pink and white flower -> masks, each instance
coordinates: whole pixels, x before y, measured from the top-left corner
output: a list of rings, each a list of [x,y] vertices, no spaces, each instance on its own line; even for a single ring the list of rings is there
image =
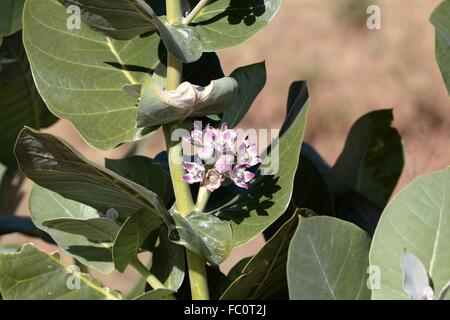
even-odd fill
[[[189,184],[193,184],[195,183],[202,182],[204,178],[205,172],[205,168],[204,166],[201,162],[197,161],[195,162],[185,162],[184,164],[184,168],[187,172],[188,173],[183,176],[183,180]]]
[[[235,130],[228,128],[227,124],[223,124],[220,129],[215,129],[208,124],[203,131],[196,128],[191,131],[190,142],[194,145],[200,148],[198,152],[198,158],[196,162],[185,162],[184,167],[187,173],[182,177],[186,182],[190,184],[201,182],[211,192],[219,188],[222,184],[226,177],[232,180],[234,184],[239,187],[247,189],[249,183],[256,175],[246,169],[262,162],[258,155],[257,145],[249,142],[248,137],[244,139],[237,151],[234,150],[237,140],[237,134]]]
[[[248,185],[247,183],[251,181],[255,176],[255,174],[249,171],[246,171],[247,167],[245,164],[241,164],[243,165],[238,165],[233,168],[230,174],[230,177],[237,186],[243,188],[248,189]]]
[[[248,167],[251,167],[258,164],[262,162],[261,158],[258,157],[258,152],[257,145],[255,144],[250,143],[247,138],[242,141],[242,142],[238,150],[237,155],[237,162],[240,166],[240,164],[244,164]]]

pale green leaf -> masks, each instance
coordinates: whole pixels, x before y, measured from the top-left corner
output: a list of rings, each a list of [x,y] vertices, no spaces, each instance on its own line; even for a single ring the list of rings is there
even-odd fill
[[[434,284],[434,291],[439,293],[450,279],[450,168],[419,177],[400,192],[385,209],[376,230],[370,252],[370,264],[380,267],[381,288],[372,290],[372,299],[410,299],[403,289],[403,274],[400,263],[400,258],[404,249],[412,253],[422,262]]]
[[[17,253],[0,254],[0,292],[4,299],[9,300],[116,300],[121,299],[120,294],[108,288],[102,287],[99,282],[94,279],[89,275],[72,271],[64,266],[60,261],[57,254],[48,254],[38,249],[33,244],[27,244],[23,246],[21,251]]]
[[[211,1],[195,18],[192,23],[199,35],[204,51],[214,51],[235,46],[247,40],[270,22],[281,6],[282,0],[218,0],[216,1]],[[199,0],[190,0],[192,9]]]
[[[126,84],[140,84],[148,73],[159,63],[158,45],[160,40],[156,34],[146,38],[134,38],[128,41],[113,40],[93,30],[82,22],[80,29],[68,30],[66,24],[67,17],[66,8],[55,0],[27,0],[24,9],[24,43],[38,90],[51,112],[57,116],[71,122],[89,144],[100,149],[110,149],[123,142],[141,138],[136,125],[137,100],[121,89]]]
[[[332,217],[320,216],[301,219],[289,248],[287,267],[287,274],[290,298],[296,300],[368,300],[370,296],[370,291],[367,286],[367,274],[370,239],[364,231],[352,224]]]

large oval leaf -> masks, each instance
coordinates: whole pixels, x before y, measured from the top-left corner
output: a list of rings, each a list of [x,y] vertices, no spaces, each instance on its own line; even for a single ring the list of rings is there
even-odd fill
[[[184,217],[173,211],[172,216],[175,222],[175,227],[169,229],[169,239],[175,243],[183,246],[203,257],[209,262],[214,265],[218,265],[224,261],[229,255],[232,249],[232,231],[229,222],[221,220],[213,215],[208,213],[198,212],[194,212]]]
[[[267,228],[285,212],[291,199],[296,170],[298,166],[302,142],[304,134],[309,107],[307,102],[308,96],[306,84],[302,82],[302,88],[298,92],[298,98],[296,103],[289,107],[281,133],[281,137],[273,143],[271,149],[257,173],[257,177],[251,182],[247,191],[233,189],[229,192],[213,193],[208,209],[218,215],[221,219],[230,220],[233,230],[233,241],[235,246],[243,244],[254,238]],[[261,175],[262,170],[269,169],[264,173],[268,175]]]
[[[137,38],[127,41],[116,41],[96,32],[82,22],[80,29],[68,30],[66,24],[67,16],[65,7],[54,0],[28,0],[24,9],[24,43],[38,90],[52,113],[71,122],[89,144],[101,149],[109,149],[125,141],[133,140],[139,136],[136,124],[136,99],[121,89],[126,84],[140,84],[147,73],[159,63],[158,51],[159,37],[155,35],[145,38]]]
[[[237,81],[239,90],[237,96],[234,100],[231,105],[226,108],[223,115],[222,122],[227,123],[229,128],[235,128],[246,114],[256,98],[263,88],[266,82],[266,71],[265,62],[260,63],[254,64],[239,68],[235,70],[231,73],[230,77],[235,79]]]
[[[435,26],[436,30],[436,58],[440,67],[441,71],[449,93],[450,95],[450,0],[444,0],[439,6],[433,13],[431,17],[431,22]]]
[[[111,252],[112,244],[112,240],[102,241],[97,241],[91,240],[82,234],[70,232],[69,230],[59,230],[44,226],[44,222],[48,220],[65,218],[76,219],[84,221],[101,217],[95,209],[78,202],[67,199],[54,192],[34,184],[29,199],[29,207],[33,222],[38,228],[48,233],[59,246],[62,249],[84,264],[103,273],[110,273],[113,269],[112,256]]]
[[[359,193],[381,209],[385,207],[397,183],[403,169],[404,159],[402,140],[397,130],[391,126],[393,119],[392,110],[377,110],[369,113],[357,120],[350,130],[344,149],[330,172],[330,181],[335,193],[340,194]]]
[[[0,254],[0,291],[3,298],[7,300],[116,300],[121,299],[120,294],[107,288],[102,287],[99,282],[92,278],[90,275],[71,271],[62,264],[57,253],[52,254],[48,254],[38,249],[33,244],[27,244],[22,247],[21,252],[13,253]]]
[[[170,217],[161,200],[156,194],[135,183],[89,161],[65,142],[49,134],[41,133],[25,127],[19,135],[16,146],[15,151],[19,166],[23,173],[38,184],[55,192],[69,199],[80,202],[93,207],[101,212],[106,214],[111,209],[116,209],[122,221],[138,210],[145,209],[163,219]]]
[[[198,32],[204,51],[214,51],[230,47],[235,46],[247,40],[270,22],[281,6],[282,0],[219,0],[215,1],[210,1],[210,4],[203,8],[195,18],[192,24]],[[200,0],[190,0],[192,9]]]
[[[120,272],[124,272],[125,269],[132,260],[136,258],[140,250],[140,249],[150,233],[154,230],[159,228],[161,224],[161,220],[144,210],[140,210],[128,218],[123,224],[114,242],[113,251],[113,256],[115,268]]]
[[[269,299],[288,299],[288,291],[286,273],[286,266],[289,244],[298,224],[299,216],[297,211],[278,231],[252,259],[248,261],[237,277],[222,295],[221,299],[230,300],[245,300],[252,299],[256,300]]]
[[[5,38],[0,49],[0,120],[0,143],[2,147],[0,150],[0,161],[10,167],[16,167],[17,165],[13,152],[14,144],[18,134],[24,125],[32,127],[37,129],[49,126],[57,120],[47,109],[44,103],[40,97],[34,84],[30,68],[22,42],[22,33],[20,32]]]
[[[399,193],[391,202],[384,211],[374,236],[373,242],[370,252],[370,264],[380,267],[381,288],[372,290],[372,299],[410,299],[403,289],[403,274],[400,263],[400,257],[405,249],[415,255],[424,265],[433,281],[435,292],[439,292],[450,279],[450,167],[441,171],[426,175],[417,179]]]
[[[370,291],[366,285],[370,239],[366,233],[352,224],[332,217],[320,216],[322,217],[301,218],[296,232],[290,245],[288,257],[287,270],[290,299],[309,300],[364,300],[370,298]]]

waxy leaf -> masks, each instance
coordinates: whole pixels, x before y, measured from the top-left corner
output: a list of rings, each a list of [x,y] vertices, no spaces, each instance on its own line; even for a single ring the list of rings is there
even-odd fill
[[[71,6],[77,6],[80,10],[82,21],[95,30],[103,33],[107,36],[120,40],[127,40],[144,33],[154,32],[157,30],[155,25],[152,24],[145,18],[126,0],[110,1],[112,0],[57,0],[68,8]],[[161,12],[164,8],[164,1],[152,1],[152,8]],[[76,11],[67,10],[68,12],[75,13]],[[159,3],[159,7],[154,5]]]
[[[217,80],[213,80],[207,87],[201,87],[186,82],[180,85],[176,91],[171,91],[167,92],[165,89],[166,83],[166,69],[162,63],[152,76],[147,77],[142,89],[142,97],[139,104],[140,109],[138,113],[137,120],[139,127],[151,127],[169,123],[189,117],[199,117],[216,114],[223,112],[228,105],[236,97],[238,89],[238,84],[236,80],[230,77],[225,77]]]
[[[297,168],[299,161],[300,153],[309,107],[307,103],[308,95],[306,84],[302,81],[302,90],[298,91],[297,103],[289,107],[281,133],[281,137],[271,145],[271,150],[264,158],[262,165],[258,170],[256,178],[250,183],[248,190],[239,190],[233,189],[228,194],[226,191],[212,195],[208,210],[217,215],[222,219],[231,221],[233,232],[233,241],[235,246],[247,243],[267,228],[285,212],[290,202]]]
[[[61,231],[72,234],[80,235],[93,242],[110,242],[114,240],[119,230],[119,225],[115,222],[108,218],[102,217],[97,217],[85,220],[70,218],[62,218],[46,220],[41,223],[44,227]]]
[[[130,215],[138,210],[145,209],[156,216],[163,218],[171,218],[161,200],[156,194],[135,183],[89,161],[65,142],[49,134],[41,133],[25,127],[19,135],[16,146],[15,151],[19,166],[23,173],[36,183],[55,192],[69,199],[91,206],[105,214],[111,209],[115,209],[119,214],[120,219],[124,220]]]
[[[11,35],[19,31],[22,27],[22,12],[25,0],[0,0],[0,45],[2,37]]]
[[[240,274],[226,290],[220,299],[229,300],[243,300],[284,299],[288,299],[288,290],[286,274],[286,266],[289,244],[298,224],[299,216],[297,211],[278,231],[252,259],[245,265]]]
[[[366,285],[370,239],[366,233],[353,224],[331,217],[321,216],[319,217],[301,218],[297,229],[289,248],[287,267],[287,274],[290,298],[296,300],[370,300],[370,291]]]
[[[168,230],[164,225],[160,230],[157,244],[152,251],[152,264],[150,272],[162,282],[167,289],[177,291],[182,285],[185,275],[185,251],[183,247],[170,241],[168,237]]]
[[[47,109],[44,103],[40,97],[34,83],[30,68],[22,42],[22,33],[19,32],[11,36],[4,38],[3,43],[0,48],[0,120],[1,118],[0,129],[0,162],[14,169],[17,165],[13,152],[14,144],[18,134],[24,125],[33,127],[37,129],[51,125],[57,120]],[[22,1],[13,0],[20,4]],[[0,17],[0,24],[4,21]],[[1,8],[0,15],[4,13]]]
[[[143,210],[140,210],[128,218],[123,224],[114,242],[113,251],[113,256],[115,268],[120,272],[124,272],[125,269],[132,260],[136,258],[141,247],[150,233],[155,229],[159,229],[161,222],[161,220],[147,211]]]
[[[435,293],[439,293],[450,279],[450,252],[449,248],[450,238],[450,167],[418,178],[405,188],[392,200],[383,213],[375,233],[370,251],[370,264],[380,267],[381,288],[372,290],[372,299],[410,299],[403,289],[403,274],[400,263],[401,256],[405,248],[419,259],[425,267],[429,276],[433,281]]]
[[[447,89],[450,95],[450,0],[444,0],[439,6],[433,13],[431,17],[431,23],[435,26],[436,30],[436,58],[440,67]]]
[[[224,261],[229,255],[233,247],[232,238],[232,230],[228,221],[224,221],[211,214],[200,212],[194,212],[190,214],[185,218],[173,211],[172,216],[175,222],[175,228],[169,230],[169,239],[175,243],[183,246],[203,257],[213,265],[217,265]]]
[[[33,244],[26,244],[22,248],[20,252],[14,253],[0,254],[0,292],[4,299],[9,300],[118,300],[122,298],[119,293],[103,287],[94,279],[90,275],[77,272],[75,270],[67,268],[60,262],[58,253],[48,254],[38,249]]]
[[[106,274],[113,270],[112,256],[111,252],[112,242],[111,240],[103,242],[95,241],[88,239],[84,235],[51,228],[44,226],[44,222],[48,220],[65,218],[83,220],[97,219],[101,217],[98,211],[81,203],[67,199],[56,193],[35,184],[32,189],[29,201],[29,206],[33,222],[38,228],[48,233],[58,245],[62,249],[74,257],[85,265]]]
[[[263,88],[266,82],[266,73],[265,62],[255,64],[239,68],[232,72],[230,76],[236,80],[238,84],[239,91],[237,96],[234,100],[232,104],[225,109],[222,120],[223,123],[227,123],[229,128],[235,128],[246,114],[260,92]]]
[[[169,173],[164,168],[162,165],[149,158],[142,156],[133,156],[123,159],[106,159],[105,164],[106,168],[111,170],[123,177],[124,177],[142,186],[158,195],[163,200],[168,208],[172,203],[174,198],[173,189]]]
[[[337,194],[359,193],[380,208],[384,208],[388,201],[397,183],[402,171],[404,162],[404,157],[402,141],[398,131],[391,126],[393,119],[392,110],[379,110],[367,114],[362,117],[353,125],[348,136],[344,149],[330,172],[330,182],[333,189]]]
[[[216,1],[210,1],[208,5],[201,10],[192,23],[199,35],[204,51],[214,51],[238,45],[247,40],[270,22],[281,6],[282,0],[218,0]],[[199,0],[190,0],[191,8],[195,7]]]
[[[156,34],[146,38],[134,38],[128,41],[119,41],[113,40],[93,30],[82,22],[80,29],[69,30],[66,25],[68,16],[65,8],[55,0],[30,0],[25,3],[24,14],[24,43],[38,91],[52,113],[71,122],[89,144],[100,149],[110,149],[123,142],[140,138],[140,133],[136,126],[136,99],[121,89],[126,84],[140,84],[149,72],[159,64],[158,46],[160,39]]]
[[[128,2],[150,22],[156,27],[166,48],[175,58],[184,63],[189,63],[197,61],[202,56],[202,46],[197,33],[195,29],[190,26],[183,24],[169,25],[160,20],[153,8],[143,0],[128,0]]]

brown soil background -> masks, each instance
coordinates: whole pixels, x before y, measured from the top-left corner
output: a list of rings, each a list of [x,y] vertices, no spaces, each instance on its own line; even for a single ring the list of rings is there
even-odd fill
[[[428,172],[443,168],[450,164],[450,101],[434,57],[434,28],[428,21],[432,12],[441,0],[285,0],[281,10],[269,26],[243,45],[219,52],[225,72],[228,74],[237,67],[265,60],[267,65],[268,83],[241,124],[242,128],[279,128],[283,120],[289,85],[296,80],[308,80],[312,107],[309,118],[305,140],[313,145],[329,163],[333,164],[342,149],[348,131],[354,121],[368,111],[383,108],[394,108],[395,126],[404,138],[406,163],[397,191],[418,176]],[[86,145],[69,123],[61,121],[47,131],[66,139],[92,160],[103,163],[104,157],[121,157],[129,147],[122,147],[110,152],[99,152]],[[112,277],[97,276],[107,284],[125,292],[129,291],[136,279],[136,272],[128,269],[124,276],[114,273]],[[367,30],[366,25],[368,4],[380,4],[382,15],[382,30]],[[263,244],[260,238],[237,251],[222,267],[225,272],[238,260],[255,252]],[[9,235],[1,238],[0,243],[25,242],[33,241],[42,249],[53,250],[57,248],[36,240],[17,235]],[[144,155],[153,156],[163,148],[162,136],[158,132],[150,142]],[[28,215],[27,204],[24,200],[16,212],[21,215]],[[26,200],[30,185],[28,181],[24,188]],[[72,259],[65,257],[65,261],[70,263]]]

